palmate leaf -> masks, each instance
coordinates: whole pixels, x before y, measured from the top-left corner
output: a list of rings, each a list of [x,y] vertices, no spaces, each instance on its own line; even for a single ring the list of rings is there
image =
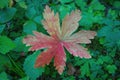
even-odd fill
[[[24,42],[27,46],[31,46],[32,47],[28,50],[32,51],[44,48],[48,48],[40,54],[37,58],[35,65],[35,67],[44,66],[47,64],[48,65],[52,59],[53,57],[54,59],[54,65],[59,74],[62,74],[63,71],[65,66],[66,66],[65,61],[66,63],[66,55],[64,50],[64,46],[73,56],[79,56],[81,58],[91,58],[90,54],[88,53],[86,48],[83,47],[76,43],[84,43],[86,44],[91,43],[90,39],[93,39],[96,34],[96,32],[92,31],[80,31],[77,33],[73,34],[73,32],[77,29],[79,25],[78,22],[81,18],[80,11],[78,10],[73,11],[65,17],[62,21],[62,27],[60,27],[59,16],[59,14],[58,13],[54,14],[54,13],[47,5],[43,13],[44,19],[42,22],[44,26],[45,30],[46,29],[50,36],[48,36],[42,33],[35,31],[33,32],[35,36],[31,35],[29,35],[23,39],[23,44]]]

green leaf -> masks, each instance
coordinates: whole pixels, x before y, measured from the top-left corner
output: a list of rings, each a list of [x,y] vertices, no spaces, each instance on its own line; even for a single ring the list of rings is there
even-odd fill
[[[88,62],[87,62],[83,64],[80,69],[81,71],[81,76],[87,75],[85,76],[90,76],[90,73],[89,66]]]
[[[103,64],[103,59],[101,58],[99,58],[97,62],[99,64]]]
[[[120,21],[116,21],[115,19],[115,21],[107,19],[104,19],[106,20],[102,22],[106,25],[105,26],[101,28],[98,32],[98,37],[104,37],[104,44],[102,45],[109,47],[116,46],[118,43],[120,39],[120,34],[119,27],[116,27],[120,25]]]
[[[104,10],[105,8],[105,6],[100,3],[99,0],[92,0],[92,2],[90,4],[89,8],[93,9],[94,10]],[[96,6],[97,4],[97,8]]]
[[[27,9],[27,6],[25,2],[23,1],[19,1],[18,3],[20,6],[21,7],[25,9]]]
[[[93,14],[86,12],[88,13],[84,12],[82,14],[82,19],[80,21],[80,25],[83,26],[87,26],[91,27],[94,21],[93,20]]]
[[[11,50],[15,48],[15,43],[9,38],[5,36],[0,36],[0,53],[5,54]]]
[[[116,8],[120,9],[120,1],[114,1],[113,6]]]
[[[117,69],[118,68],[114,65],[107,65],[106,69],[107,69],[109,73],[115,73],[115,72]]]
[[[3,25],[0,25],[0,33],[2,33],[2,32],[5,27],[4,23]]]
[[[84,0],[75,0],[75,3],[78,4],[76,5],[80,7],[80,9],[84,10],[87,4],[86,3]]]
[[[43,16],[36,16],[36,18],[35,16],[33,20],[37,23],[40,24],[43,24],[41,23],[42,17]]]
[[[14,41],[16,45],[16,46],[14,50],[14,51],[21,52],[27,52],[28,50],[28,48],[24,45],[22,41],[23,39],[23,37],[19,37],[14,40]]]
[[[82,12],[82,17],[79,23],[80,23],[80,25],[85,27],[85,29],[90,29],[93,25],[93,23],[101,23],[101,22],[103,19],[101,13],[97,13],[96,15],[93,11],[84,11],[86,12]]]
[[[0,23],[4,23],[7,22],[12,19],[16,12],[16,9],[14,8],[6,8],[1,10],[0,11]]]
[[[105,38],[100,38],[99,40],[100,44],[103,44],[104,46],[105,42]]]
[[[5,55],[0,54],[0,72],[5,70],[7,66],[8,69],[11,68],[12,65],[8,57]]]
[[[5,72],[1,72],[3,73],[0,73],[0,80],[10,80],[7,78],[7,74]]]
[[[8,6],[9,0],[0,0],[0,9],[1,9]]]
[[[76,4],[72,3],[68,5],[62,5],[59,7],[60,15],[60,19],[62,20],[66,15],[70,13],[70,11],[74,10],[75,9],[75,5]]]
[[[24,70],[28,77],[29,75],[30,79],[31,80],[37,80],[35,79],[42,75],[42,72],[44,72],[44,68],[40,67],[41,68],[35,68],[34,65],[37,57],[40,53],[40,51],[37,51],[35,52],[31,55],[26,58],[23,66]]]
[[[116,10],[109,9],[107,16],[108,17],[113,20],[117,20],[116,19],[118,16],[118,14]]]
[[[29,77],[27,76],[21,79],[18,80],[29,80]]]
[[[109,56],[102,56],[101,58],[104,62],[108,63],[112,63],[113,61],[111,57]]]
[[[71,2],[72,1],[74,0],[60,0],[60,1],[62,4]]]
[[[30,19],[31,19],[36,15],[36,11],[34,7],[29,7],[26,12],[26,16]]]
[[[35,32],[37,28],[36,22],[35,24],[33,21],[28,21],[24,23],[26,24],[23,25],[23,32],[27,33],[28,34],[32,34],[34,30]]]
[[[63,80],[75,80],[75,76],[71,76],[73,75],[69,76],[68,76],[62,79]]]

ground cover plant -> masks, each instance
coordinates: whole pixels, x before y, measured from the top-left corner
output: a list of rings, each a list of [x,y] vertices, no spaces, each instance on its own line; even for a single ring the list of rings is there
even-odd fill
[[[119,55],[120,49],[120,0],[1,0],[0,3],[0,80],[120,80],[120,69],[119,71],[120,63],[120,53]],[[50,51],[54,55],[50,55]],[[64,47],[60,45],[62,43]],[[54,46],[58,45],[57,48]],[[53,9],[54,13],[51,11]],[[54,27],[55,28],[51,28],[51,26]],[[52,49],[51,47],[52,44]]]

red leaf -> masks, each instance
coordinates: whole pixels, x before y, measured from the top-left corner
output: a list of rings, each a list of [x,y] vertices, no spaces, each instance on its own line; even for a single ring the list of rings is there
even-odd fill
[[[35,65],[35,67],[44,66],[47,64],[48,65],[54,56],[55,55],[54,50],[54,48],[50,48],[40,54],[37,58]]]
[[[42,21],[42,22],[44,26],[44,27],[50,35],[54,37],[54,38],[59,36],[60,34],[60,29],[59,16],[57,12],[56,16],[52,10],[51,12],[51,10],[47,5],[46,7],[43,14],[45,20]],[[54,27],[54,28],[53,29],[53,27]]]
[[[82,57],[87,58],[91,58],[90,54],[87,52],[87,49],[77,44],[73,43],[66,43],[65,41],[64,45],[65,47],[71,54],[75,56],[79,56],[80,58],[84,58]]]
[[[32,51],[44,48],[47,48],[47,50],[46,50],[39,55],[36,61],[35,66],[35,67],[44,66],[47,64],[49,64],[53,57],[54,59],[54,65],[59,74],[62,74],[63,71],[65,66],[66,66],[65,61],[66,63],[66,56],[64,50],[64,46],[72,55],[81,57],[82,58],[91,58],[90,54],[88,53],[86,48],[83,47],[76,43],[84,43],[86,44],[91,42],[90,39],[93,39],[96,34],[96,32],[92,31],[79,31],[79,32],[72,35],[71,34],[77,29],[79,25],[78,26],[78,21],[81,19],[80,12],[79,10],[73,11],[63,19],[62,23],[62,27],[60,30],[60,26],[59,17],[58,13],[55,15],[53,11],[47,6],[46,7],[43,14],[44,18],[44,20],[42,22],[44,26],[44,27],[50,35],[50,36],[45,35],[41,33],[34,31],[34,37],[33,35],[29,35],[25,38],[23,40],[23,44],[24,42],[27,46],[31,46],[30,50]]]
[[[32,51],[44,48],[52,46],[50,45],[53,44],[54,39],[53,39],[50,37],[36,31],[34,31],[35,36],[29,35],[25,38],[23,39],[23,43],[27,44],[27,46],[33,46],[28,50]]]
[[[95,38],[93,37],[96,36],[96,32],[92,31],[87,31],[84,30],[80,31],[65,39],[67,40],[64,41],[68,42],[81,43],[87,43],[85,44],[91,43],[90,39],[91,39]]]
[[[58,44],[57,47],[55,56],[54,61],[54,65],[58,71],[60,75],[61,73],[62,75],[62,71],[63,72],[66,60],[66,57],[63,46],[61,45],[63,44]]]
[[[62,37],[65,38],[71,35],[78,27],[79,26],[78,21],[81,19],[80,12],[79,10],[74,10],[76,11],[72,11],[71,14],[65,15],[67,16],[63,19],[62,24]]]

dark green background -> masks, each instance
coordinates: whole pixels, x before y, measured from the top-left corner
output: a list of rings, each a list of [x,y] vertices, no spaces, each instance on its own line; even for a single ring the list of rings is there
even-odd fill
[[[120,80],[120,1],[118,0],[0,0],[0,80],[54,80]],[[82,18],[79,23],[79,27],[77,31],[82,30],[92,30],[97,32],[97,35],[93,41],[92,39],[92,43],[88,45],[82,45],[88,48],[88,49],[92,57],[91,59],[83,59],[76,57],[74,57],[71,55],[66,51],[67,56],[67,60],[65,69],[62,75],[59,75],[57,71],[55,69],[52,62],[47,66],[43,68],[39,68],[35,69],[34,67],[34,63],[36,59],[36,58],[41,51],[41,50],[34,52],[29,52],[28,49],[22,42],[23,37],[27,35],[28,34],[32,34],[32,31],[35,30],[42,32],[45,34],[47,34],[41,23],[41,21],[43,18],[42,14],[44,9],[45,5],[49,5],[55,12],[59,12],[60,16],[60,20],[61,22],[65,15],[69,13],[73,10],[77,9],[81,10],[82,14]],[[74,69],[75,71],[72,70]]]

